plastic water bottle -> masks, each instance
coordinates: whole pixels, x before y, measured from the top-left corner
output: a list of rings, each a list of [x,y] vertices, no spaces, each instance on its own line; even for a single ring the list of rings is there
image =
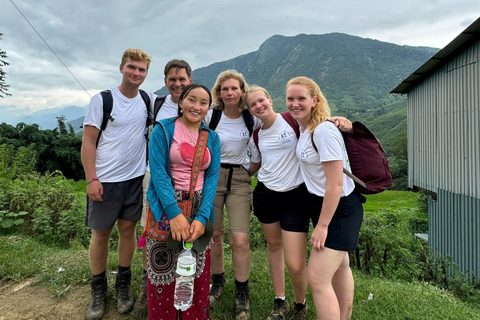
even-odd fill
[[[192,305],[194,286],[194,275],[196,271],[196,257],[195,253],[192,249],[192,243],[184,243],[184,248],[180,253],[177,261],[176,274],[176,282],[174,296],[174,305],[177,310],[185,311]]]

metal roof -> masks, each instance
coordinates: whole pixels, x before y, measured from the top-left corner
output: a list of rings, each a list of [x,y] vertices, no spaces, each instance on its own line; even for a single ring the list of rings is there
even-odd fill
[[[432,73],[440,68],[448,62],[452,58],[462,51],[472,43],[480,38],[480,18],[479,18],[452,41],[429,60],[398,85],[395,89],[394,89],[389,93],[396,93],[405,94],[407,93],[420,83]]]

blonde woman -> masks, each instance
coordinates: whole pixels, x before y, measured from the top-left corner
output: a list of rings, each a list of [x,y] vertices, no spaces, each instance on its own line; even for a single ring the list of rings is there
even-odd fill
[[[296,156],[296,149],[299,133],[299,126],[297,121],[287,112],[279,114],[273,110],[273,102],[268,92],[262,87],[254,86],[249,89],[245,96],[246,103],[250,113],[262,121],[262,126],[253,132],[253,148],[258,150],[259,157],[252,158],[250,169],[252,174],[260,167],[258,174],[258,182],[253,194],[254,213],[260,222],[267,242],[269,267],[275,296],[274,306],[267,320],[286,319],[290,312],[290,308],[285,295],[285,279],[284,264],[286,263],[289,273],[294,293],[294,307],[291,319],[297,320],[306,319],[307,310],[305,297],[308,283],[306,263],[307,235],[309,227],[309,216],[303,202],[297,201],[308,197],[308,193],[301,174],[299,160]],[[347,118],[331,118],[342,130],[347,131],[351,129],[351,123]]]
[[[245,106],[244,95],[248,89],[248,85],[241,74],[234,70],[228,70],[219,74],[212,92],[214,108],[208,112],[204,122],[206,126],[216,131],[220,137],[221,147],[221,166],[216,195],[214,203],[215,209],[215,214],[212,253],[212,285],[210,295],[210,306],[214,307],[223,291],[225,284],[223,242],[223,237],[225,232],[224,217],[224,206],[226,207],[229,223],[229,240],[232,251],[232,258],[235,281],[236,307],[236,319],[250,319],[249,302],[249,288],[248,284],[250,263],[249,232],[252,193],[250,178],[246,167],[250,161],[247,152],[248,145],[252,130],[260,125],[257,119],[251,116]]]
[[[269,267],[275,296],[273,309],[266,320],[287,319],[290,309],[285,290],[285,280],[284,263],[287,265],[295,297],[294,309],[292,319],[306,319],[307,310],[305,302],[307,283],[306,255],[309,218],[303,205],[298,200],[307,197],[308,193],[302,178],[297,157],[295,153],[297,142],[298,123],[288,114],[279,114],[274,111],[272,99],[266,90],[261,87],[251,87],[244,97],[251,114],[259,118],[263,122],[262,126],[253,133],[254,147],[260,151],[261,158],[255,158],[250,166],[252,175],[260,166],[258,174],[258,182],[253,193],[254,214],[261,224],[267,244]]]
[[[319,87],[313,80],[305,77],[297,77],[288,82],[286,88],[286,99],[287,109],[300,125],[300,135],[296,150],[296,154],[300,162],[300,167],[309,195],[307,202],[308,211],[315,227],[310,240],[313,249],[308,262],[308,282],[312,291],[317,315],[317,319],[350,319],[352,310],[354,287],[354,281],[349,264],[348,251],[354,250],[357,246],[358,236],[363,217],[363,196],[354,191],[354,181],[342,173],[344,168],[351,170],[342,135],[332,122],[326,121],[330,114],[328,104]]]

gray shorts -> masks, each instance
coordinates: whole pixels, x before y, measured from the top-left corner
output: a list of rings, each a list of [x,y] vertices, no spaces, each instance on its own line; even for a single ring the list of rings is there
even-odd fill
[[[106,230],[113,227],[117,219],[129,221],[136,221],[140,220],[142,212],[142,187],[143,175],[136,178],[121,182],[109,183],[102,183],[103,189],[102,202],[92,201],[87,195],[87,212],[85,220],[85,224],[90,228],[96,230]]]

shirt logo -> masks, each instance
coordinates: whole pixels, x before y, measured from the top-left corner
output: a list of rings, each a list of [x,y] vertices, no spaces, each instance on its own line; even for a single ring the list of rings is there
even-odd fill
[[[249,138],[249,133],[247,129],[245,129],[240,132],[240,136],[242,140],[248,140]]]
[[[308,158],[308,155],[306,149],[302,149],[301,152],[301,161],[304,163],[306,163]]]
[[[293,141],[293,137],[287,130],[283,130],[285,131],[280,132],[278,136],[278,139],[281,144],[285,144]]]

